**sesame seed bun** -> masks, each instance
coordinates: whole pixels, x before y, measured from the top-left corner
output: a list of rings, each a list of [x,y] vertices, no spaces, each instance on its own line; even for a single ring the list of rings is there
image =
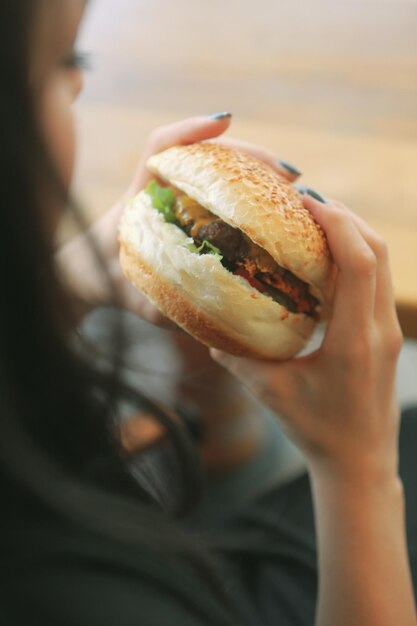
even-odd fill
[[[128,280],[143,293],[167,316],[204,344],[225,350],[237,355],[273,360],[290,358],[301,350],[314,330],[315,320],[301,313],[292,313],[269,297],[254,289],[244,278],[235,275],[222,266],[220,260],[211,254],[199,255],[190,251],[187,245],[188,237],[178,226],[165,222],[162,216],[153,206],[148,194],[142,191],[126,208],[120,224],[121,266]],[[310,285],[310,291],[322,304],[322,312],[326,307],[332,276],[332,263],[324,234],[303,205],[300,194],[271,168],[248,154],[214,143],[202,143],[172,148],[150,158],[148,164],[150,171],[182,191],[230,225],[241,230],[271,255],[277,263]]]

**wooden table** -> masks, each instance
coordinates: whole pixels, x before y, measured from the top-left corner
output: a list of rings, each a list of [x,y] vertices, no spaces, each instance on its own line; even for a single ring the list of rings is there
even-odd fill
[[[148,133],[154,126],[191,115],[229,110],[235,114],[231,135],[264,144],[303,169],[305,182],[325,195],[338,197],[363,216],[386,237],[391,255],[399,314],[405,335],[417,338],[417,279],[416,274],[417,218],[417,0],[237,0],[102,0],[92,3],[79,47],[93,50],[95,70],[87,77],[87,87],[78,106],[81,142],[77,188],[91,220],[115,200],[128,182]],[[68,238],[72,228],[66,223],[61,235]]]

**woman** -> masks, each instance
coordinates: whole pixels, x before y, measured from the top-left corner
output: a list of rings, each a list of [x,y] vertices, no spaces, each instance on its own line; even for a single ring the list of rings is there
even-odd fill
[[[0,262],[3,294],[1,313],[1,409],[0,478],[3,497],[1,548],[4,577],[0,608],[4,624],[159,624],[285,624],[312,623],[311,609],[299,614],[296,609],[313,595],[314,549],[285,526],[291,515],[260,525],[248,513],[212,533],[196,531],[185,512],[190,511],[199,491],[197,448],[184,421],[122,385],[119,374],[123,328],[115,324],[116,349],[113,369],[98,369],[74,348],[73,329],[83,314],[100,303],[122,304],[159,323],[159,318],[122,280],[117,262],[116,228],[122,203],[112,209],[87,233],[58,252],[58,274],[52,252],[53,232],[68,201],[75,151],[71,105],[82,87],[81,58],[73,47],[85,4],[84,0],[3,0],[0,11],[0,38],[3,85],[1,100],[2,197]],[[416,620],[404,531],[404,496],[398,472],[398,442],[399,413],[394,391],[395,367],[401,343],[385,246],[376,234],[339,202],[320,202],[306,195],[305,205],[326,231],[338,272],[333,314],[322,347],[312,355],[285,363],[266,364],[213,352],[212,357],[244,383],[276,413],[305,454],[311,481],[317,529],[319,582],[315,625],[411,626]],[[177,458],[182,496],[174,511],[164,511],[152,491],[132,479],[118,433],[117,406],[124,397],[153,415],[171,442]],[[198,117],[154,132],[142,157],[176,143],[187,143],[220,136],[230,124],[230,116]],[[261,579],[245,558],[253,545],[258,559],[266,545],[274,552],[275,585],[287,592],[271,602],[273,587],[254,589]],[[285,506],[295,496],[308,504],[306,487],[298,483],[273,494]],[[127,195],[139,190],[147,180],[142,163]],[[216,420],[211,421],[211,450],[216,449]],[[232,378],[215,373],[229,390]],[[269,161],[272,156],[257,148],[250,148]]]

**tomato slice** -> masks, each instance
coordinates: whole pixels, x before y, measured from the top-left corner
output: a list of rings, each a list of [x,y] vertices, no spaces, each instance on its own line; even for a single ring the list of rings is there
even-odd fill
[[[247,270],[246,271],[243,267],[239,267],[235,269],[233,273],[242,277],[246,279],[250,284],[253,287],[262,293],[266,291],[267,289],[261,282],[254,277],[251,277]]]

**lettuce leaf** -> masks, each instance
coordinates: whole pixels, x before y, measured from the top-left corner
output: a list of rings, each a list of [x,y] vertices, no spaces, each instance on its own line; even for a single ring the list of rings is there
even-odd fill
[[[190,237],[186,239],[186,246],[189,251],[198,254],[199,252],[197,247],[195,244],[194,240]]]
[[[224,258],[220,250],[215,246],[205,239],[200,246],[197,246],[192,238],[187,239],[187,246],[190,251],[198,254],[207,253],[211,254],[217,257],[220,261]]]
[[[166,222],[171,223],[177,222],[173,207],[175,199],[175,196],[171,188],[167,187],[163,187],[154,180],[151,180],[148,184],[145,190],[151,198],[153,206],[162,214]]]
[[[204,240],[201,245],[202,246],[197,247],[197,251],[201,254],[202,253],[209,253],[219,257],[220,261],[223,257],[220,250],[215,246],[208,241]]]

